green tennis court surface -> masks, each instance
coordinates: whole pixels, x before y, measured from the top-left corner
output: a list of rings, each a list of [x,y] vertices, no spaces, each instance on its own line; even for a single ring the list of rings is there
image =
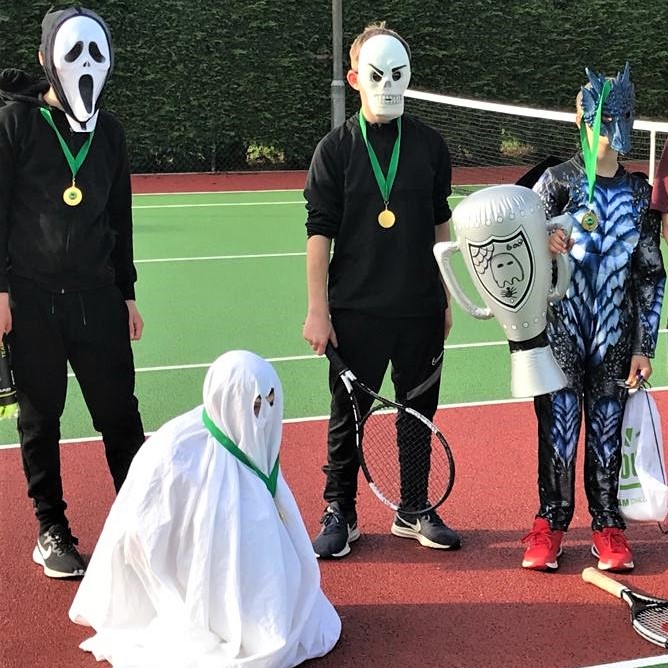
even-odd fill
[[[225,350],[242,348],[252,350],[273,362],[284,384],[287,419],[327,415],[329,403],[325,360],[314,356],[301,334],[306,304],[305,279],[305,208],[300,190],[135,196],[135,254],[138,272],[137,301],[146,324],[143,340],[134,344],[138,397],[147,432],[155,431],[163,422],[199,403],[202,381],[208,365]],[[509,399],[509,352],[496,321],[477,321],[454,306],[454,328],[446,346],[445,366],[440,403],[452,404]],[[71,377],[62,433],[64,439],[95,436],[76,381]],[[665,330],[660,337],[653,386],[666,385]],[[0,444],[14,444],[17,439],[14,420],[0,423]],[[460,262],[454,264],[465,290],[481,305]]]
[[[668,668],[668,655],[665,656],[642,659],[612,663],[596,666],[590,666],[585,668]]]

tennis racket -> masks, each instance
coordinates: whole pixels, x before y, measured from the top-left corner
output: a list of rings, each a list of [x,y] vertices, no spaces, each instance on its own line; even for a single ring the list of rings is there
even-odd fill
[[[4,334],[0,341],[0,420],[10,418],[16,417],[18,413],[18,405],[16,395],[16,390],[12,368],[9,348]]]
[[[351,403],[351,409],[354,415],[356,442],[361,468],[370,488],[381,502],[392,509],[410,515],[421,515],[440,506],[446,499],[452,490],[455,474],[455,466],[451,451],[445,438],[436,425],[416,410],[381,396],[359,381],[329,342],[325,353],[346,389]],[[371,406],[363,411],[360,406]]]
[[[581,573],[584,581],[592,584],[613,595],[625,601],[630,606],[630,616],[633,628],[640,636],[649,641],[664,648],[668,647],[668,600],[647,596],[634,591],[602,573],[593,567],[588,567]]]

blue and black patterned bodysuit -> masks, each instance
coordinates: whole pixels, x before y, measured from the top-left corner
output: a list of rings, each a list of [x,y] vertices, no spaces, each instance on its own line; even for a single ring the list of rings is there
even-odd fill
[[[570,160],[546,170],[533,188],[543,200],[548,218],[566,212],[573,214],[575,220],[572,237],[575,242],[569,257],[572,275],[567,297],[553,306],[548,328],[550,345],[569,382],[565,389],[534,399],[539,426],[539,474],[540,516],[548,519],[553,529],[567,530],[574,510],[575,458],[583,411],[585,419],[585,485],[594,531],[608,526],[625,527],[618,510],[617,493],[621,444],[621,424],[627,391],[617,383],[627,378],[633,353],[653,357],[657,339],[665,278],[660,248],[660,220],[658,214],[649,210],[650,188],[643,175],[628,173],[621,165],[614,177],[597,177],[592,202],[588,203],[588,186],[582,155],[577,155]],[[597,227],[588,232],[582,218],[591,210],[597,218]]]

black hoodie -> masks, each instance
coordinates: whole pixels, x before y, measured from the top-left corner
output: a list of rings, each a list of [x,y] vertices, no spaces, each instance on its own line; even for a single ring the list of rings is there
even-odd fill
[[[124,131],[117,119],[107,112],[100,110],[90,150],[76,177],[76,183],[83,193],[83,200],[78,206],[68,206],[63,199],[63,193],[72,183],[72,174],[55,132],[41,115],[40,107],[48,107],[41,96],[49,87],[47,83],[34,81],[19,70],[4,70],[0,75],[0,96],[6,103],[0,110],[0,292],[8,291],[13,281],[28,280],[56,293],[90,289],[116,283],[125,299],[134,299],[135,268],[133,261],[131,195],[130,175]],[[75,156],[88,137],[88,133],[73,133],[63,111],[51,107],[52,118],[72,152]]]

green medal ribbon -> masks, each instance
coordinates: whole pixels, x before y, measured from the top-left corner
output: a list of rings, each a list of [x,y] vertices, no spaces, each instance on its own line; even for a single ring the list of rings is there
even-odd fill
[[[376,154],[367,137],[367,133],[366,122],[360,109],[359,116],[359,120],[360,130],[369,155],[372,168],[386,207],[389,202],[390,195],[397,171],[399,159],[402,130],[401,117],[397,117],[397,122],[398,134],[394,144],[388,169],[387,176],[384,175]]]
[[[586,128],[586,121],[582,120],[580,126],[580,137],[586,174],[588,183],[588,203],[592,202],[596,176],[597,157],[602,111],[603,105],[610,92],[612,86],[611,82],[606,80],[600,95],[592,129],[592,146],[589,145]]]
[[[40,107],[40,111],[42,115],[55,132],[72,173],[72,181],[74,183],[77,172],[87,157],[94,134],[94,130],[90,132],[88,137],[76,156],[74,156],[55,124],[52,117],[50,109],[44,107]]]
[[[265,475],[238,446],[231,441],[215,424],[203,409],[202,419],[205,426],[211,435],[229,452],[240,461],[254,472],[265,484],[272,497],[275,497],[279,470],[279,461],[278,456],[269,476]]]

